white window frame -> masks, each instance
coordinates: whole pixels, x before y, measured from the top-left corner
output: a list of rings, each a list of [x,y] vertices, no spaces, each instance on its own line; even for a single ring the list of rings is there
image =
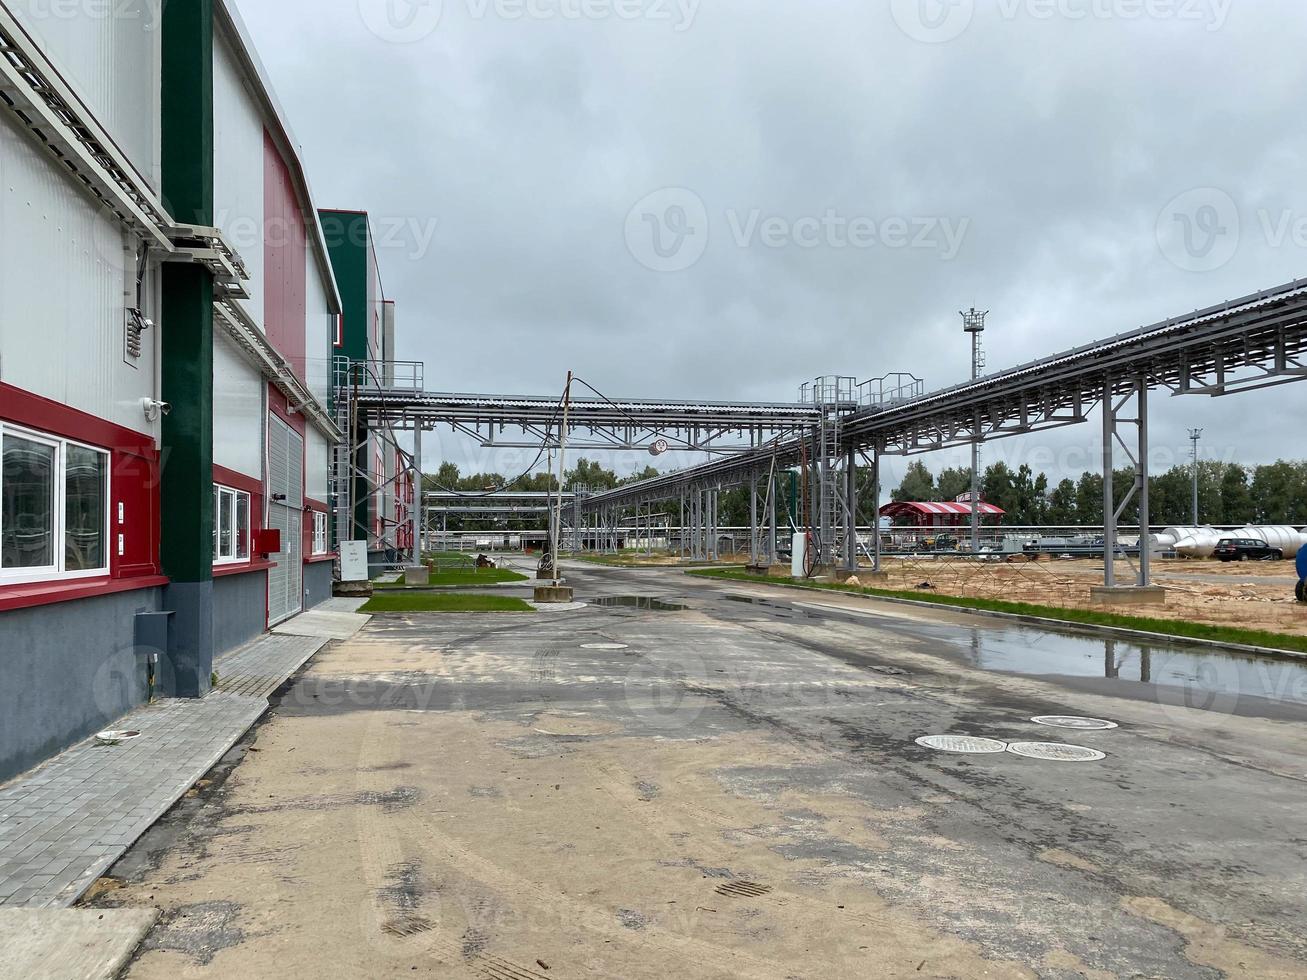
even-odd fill
[[[219,567],[248,564],[253,560],[252,539],[253,521],[251,493],[215,483],[212,488],[218,495],[214,515],[215,548],[220,552],[213,557],[213,566]],[[222,546],[220,516],[223,507],[228,507],[231,521],[231,555],[225,555],[221,553]],[[247,552],[244,556],[240,556],[240,531],[238,517],[238,505],[242,497],[246,503],[247,524],[245,545]]]
[[[312,545],[312,556],[316,557],[328,554],[328,515],[324,512],[314,510],[312,514],[313,522]]]
[[[112,514],[112,452],[106,448],[0,421],[0,459],[2,459],[4,437],[8,435],[54,448],[54,475],[55,499],[51,514],[53,564],[36,568],[0,568],[0,585],[22,584],[102,578],[110,575],[114,545]],[[92,451],[104,457],[105,471],[103,526],[103,565],[95,569],[70,571],[66,569],[67,450],[70,446]],[[3,508],[0,506],[0,536],[3,535]],[[0,493],[3,492],[3,470],[0,466]]]

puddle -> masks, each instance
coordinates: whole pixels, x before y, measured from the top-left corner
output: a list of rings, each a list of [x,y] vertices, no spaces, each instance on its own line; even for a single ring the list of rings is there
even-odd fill
[[[1307,660],[1279,659],[1191,645],[1182,642],[1150,644],[1137,641],[1026,627],[971,629],[915,622],[908,626],[886,619],[875,623],[875,628],[920,639],[924,637],[941,641],[938,651],[982,670],[1073,681],[1077,686],[1133,697],[1144,696],[1177,706],[1220,712],[1275,716],[1307,717]],[[775,614],[792,611],[781,603],[740,594],[725,594],[728,601],[767,607]]]
[[[1307,664],[1182,646],[1150,645],[1117,639],[1106,639],[1033,630],[976,631],[963,646],[963,658],[979,668],[1023,674],[1054,675],[1134,681],[1207,693],[1212,696],[1253,697],[1307,707]]]
[[[604,607],[614,607],[638,609],[646,611],[667,612],[687,611],[689,606],[651,597],[635,596],[612,596],[599,598],[592,601],[594,605]]]

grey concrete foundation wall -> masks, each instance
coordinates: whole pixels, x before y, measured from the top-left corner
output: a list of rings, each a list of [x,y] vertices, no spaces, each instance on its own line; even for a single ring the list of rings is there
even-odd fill
[[[146,652],[135,647],[135,614],[160,610],[163,590],[148,589],[0,613],[0,782],[26,770],[110,724],[148,699]]]
[[[323,561],[304,565],[304,583],[305,597],[304,606],[306,610],[318,605],[331,598],[333,589],[333,562]]]
[[[251,641],[267,630],[268,574],[266,570],[220,577],[214,580],[213,627],[215,657]]]

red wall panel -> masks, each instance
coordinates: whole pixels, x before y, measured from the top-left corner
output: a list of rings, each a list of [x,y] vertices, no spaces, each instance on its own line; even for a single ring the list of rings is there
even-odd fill
[[[305,379],[307,268],[307,234],[289,169],[270,135],[265,132],[265,259],[264,276],[265,326],[269,341],[290,363],[301,379]]]
[[[160,457],[151,436],[126,428],[7,384],[0,383],[0,418],[36,431],[88,444],[110,452],[110,519],[107,542],[110,558],[110,579],[126,579],[159,574],[160,521],[159,500]],[[0,593],[19,590],[26,594],[41,590],[41,585],[5,586]],[[122,538],[123,553],[119,555],[119,534]]]

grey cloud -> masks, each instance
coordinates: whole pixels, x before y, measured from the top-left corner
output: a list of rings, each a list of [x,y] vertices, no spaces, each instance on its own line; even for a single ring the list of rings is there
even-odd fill
[[[1307,29],[1307,9],[1289,0],[1233,3],[1219,28],[1174,18],[1012,17],[978,3],[968,29],[948,44],[922,44],[898,29],[889,0],[767,3],[705,0],[685,32],[656,21],[477,18],[464,0],[446,0],[439,28],[416,44],[387,44],[368,32],[354,0],[241,0],[240,5],[305,149],[307,168],[322,203],[439,223],[430,248],[418,258],[400,248],[382,252],[383,276],[400,309],[402,356],[426,361],[429,386],[460,390],[553,391],[571,368],[613,394],[788,399],[812,375],[914,371],[936,388],[964,378],[969,358],[955,311],[973,304],[990,309],[989,365],[998,368],[1307,274],[1307,249],[1268,241],[1258,214],[1307,216],[1307,138],[1296,123],[1306,70],[1298,49]],[[1252,462],[1305,454],[1290,433],[1307,408],[1307,385],[1218,401],[1154,399],[1155,444],[1184,452],[1186,425],[1206,425],[1210,442]],[[792,223],[833,211],[844,218],[941,217],[970,223],[956,258],[916,248],[737,247],[727,217],[756,212]],[[624,222],[636,201],[665,186],[689,188],[703,200],[710,221],[708,249],[691,269],[661,275],[635,261],[624,239]],[[1233,259],[1213,272],[1193,273],[1171,263],[1156,243],[1159,214],[1176,195],[1199,186],[1224,189],[1238,205],[1243,233]],[[1001,453],[1037,446],[1086,451],[1098,434],[1093,424],[1015,442]],[[441,447],[481,460],[446,437]]]

